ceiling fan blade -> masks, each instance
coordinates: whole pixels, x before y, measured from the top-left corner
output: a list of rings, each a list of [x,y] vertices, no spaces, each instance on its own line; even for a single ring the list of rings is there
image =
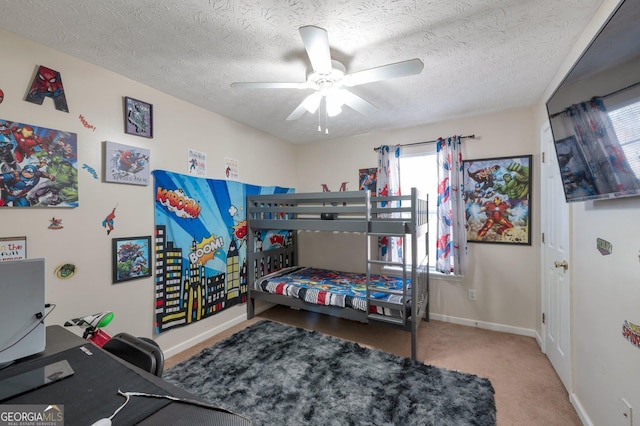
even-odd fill
[[[344,90],[343,97],[344,104],[348,106],[361,114],[365,116],[375,113],[377,111],[377,107],[362,98],[347,90]]]
[[[386,65],[365,70],[346,75],[343,80],[344,86],[351,87],[359,85],[384,80],[418,74],[423,70],[424,66],[423,62],[419,59],[414,59]]]
[[[327,31],[324,29],[312,25],[308,26],[299,27],[299,31],[313,69],[316,73],[327,74],[332,71],[332,63],[330,54],[330,50]]]
[[[231,84],[232,87],[240,88],[255,89],[303,89],[308,88],[308,84],[306,82],[302,83],[289,83],[267,82],[236,82]]]
[[[288,121],[296,120],[300,118],[307,110],[305,107],[305,103],[303,100],[286,119]]]

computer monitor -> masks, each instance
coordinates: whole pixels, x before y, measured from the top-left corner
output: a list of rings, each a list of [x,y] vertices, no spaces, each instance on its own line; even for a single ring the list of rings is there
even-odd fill
[[[46,343],[44,318],[45,312],[45,259],[27,259],[23,260],[0,262],[0,368],[8,365],[19,359],[44,351]]]

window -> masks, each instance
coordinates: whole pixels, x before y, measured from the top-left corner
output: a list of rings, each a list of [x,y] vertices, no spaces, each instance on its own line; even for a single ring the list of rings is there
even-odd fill
[[[428,151],[424,151],[425,147],[421,152],[411,153],[402,153],[400,159],[400,172],[401,190],[403,195],[410,194],[411,187],[415,187],[428,194],[429,206],[429,246],[430,260],[429,258],[430,269],[434,269],[435,263],[437,224],[437,158],[434,144],[427,147]],[[404,249],[408,260],[410,260],[411,246],[411,240],[406,240]]]
[[[608,113],[618,140],[623,151],[625,157],[637,178],[640,179],[640,102],[635,102],[630,104],[610,110]]]

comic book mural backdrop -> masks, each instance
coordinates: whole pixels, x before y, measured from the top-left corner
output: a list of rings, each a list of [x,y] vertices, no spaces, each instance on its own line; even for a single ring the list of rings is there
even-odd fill
[[[73,133],[0,119],[0,207],[78,207],[78,200],[77,134]]]
[[[247,302],[247,240],[246,195],[284,193],[294,192],[289,188],[251,185],[233,181],[208,179],[159,170],[153,171],[155,200],[156,316],[155,330],[158,334],[175,327],[183,326],[213,315],[232,306]],[[263,249],[286,243],[286,231],[270,231],[275,235],[261,237]]]

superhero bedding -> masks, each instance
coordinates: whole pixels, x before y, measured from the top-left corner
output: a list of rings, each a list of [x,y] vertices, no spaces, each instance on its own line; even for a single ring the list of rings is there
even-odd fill
[[[295,266],[283,269],[272,273],[259,279],[256,284],[259,290],[274,294],[284,295],[302,300],[311,304],[351,308],[362,311],[367,311],[366,289],[367,283],[366,274],[362,274],[329,270],[310,267]],[[410,303],[403,303],[403,278],[380,275],[371,275],[369,281],[370,297],[379,301],[385,301],[404,305],[409,309]],[[387,316],[399,317],[405,315],[401,310],[385,308],[381,306],[371,305],[369,311],[375,313]],[[407,299],[411,296],[408,291]],[[410,290],[410,282],[407,289]]]

